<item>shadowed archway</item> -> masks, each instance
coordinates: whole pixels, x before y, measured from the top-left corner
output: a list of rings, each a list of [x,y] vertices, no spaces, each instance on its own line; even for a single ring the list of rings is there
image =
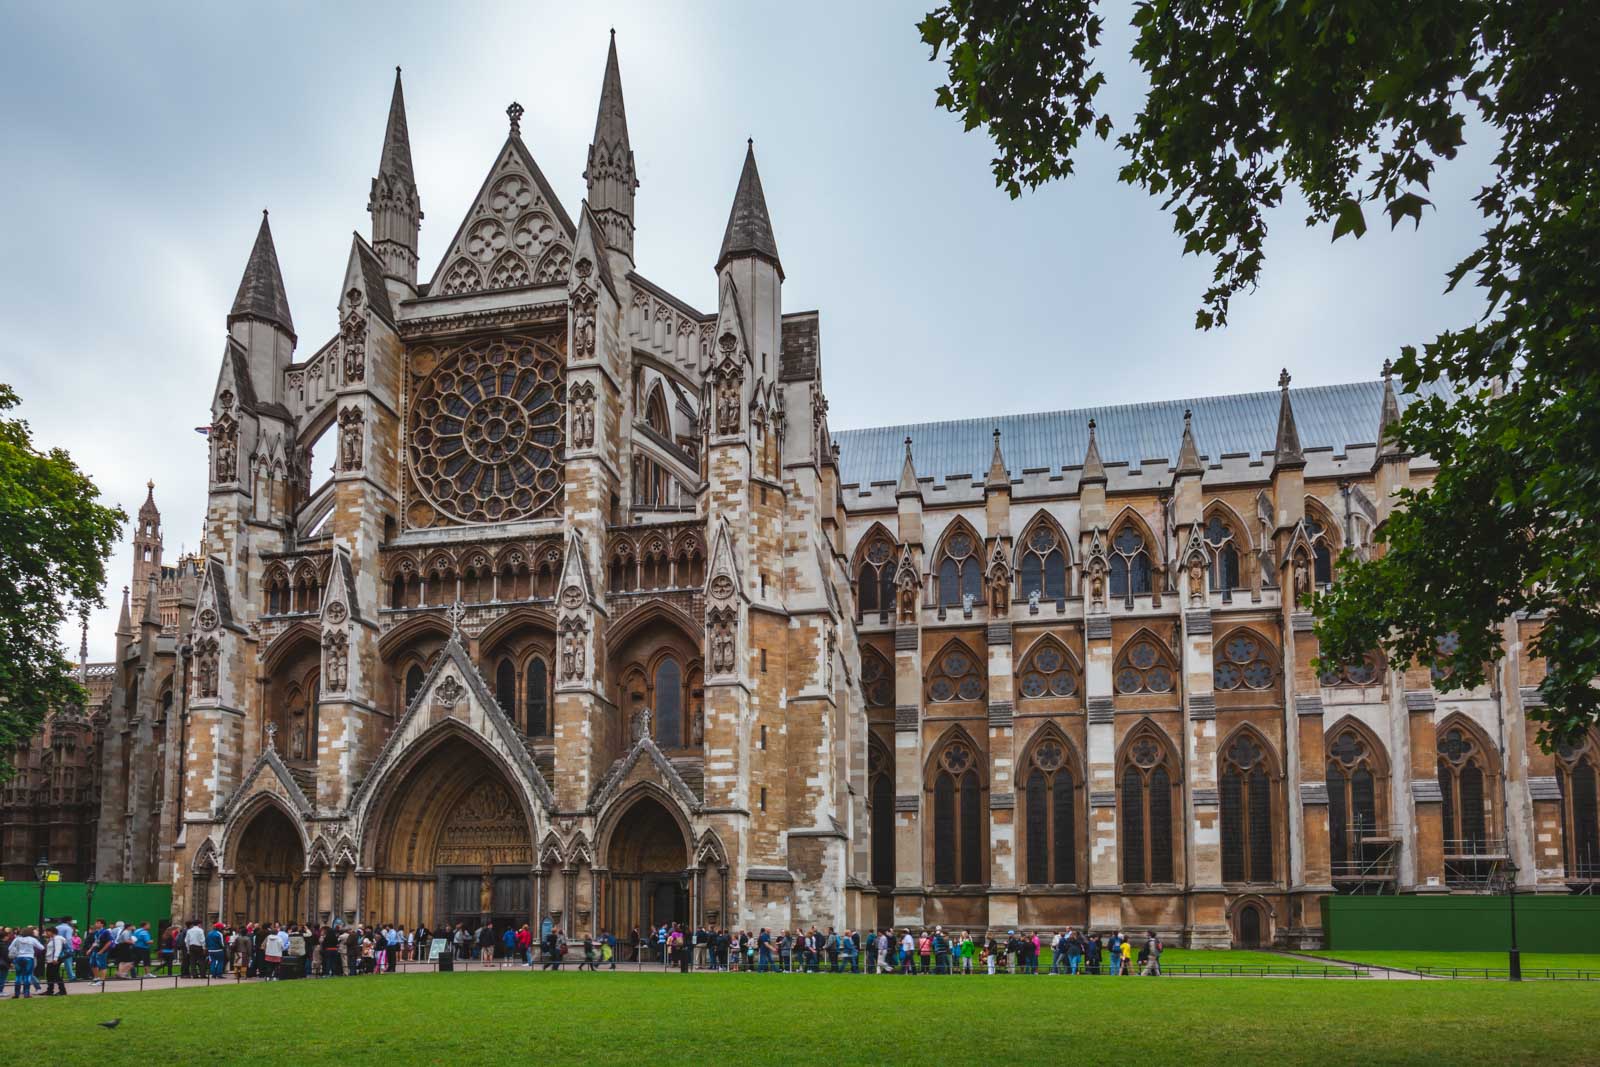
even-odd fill
[[[277,803],[262,803],[239,829],[233,864],[233,888],[225,908],[235,924],[240,925],[247,921],[286,922],[302,919],[305,857],[301,836],[289,815]]]
[[[680,819],[652,794],[646,793],[631,802],[612,828],[606,848],[607,885],[606,902],[606,926],[622,935],[636,926],[643,931],[671,922],[688,923],[693,912],[690,899],[689,842]]]

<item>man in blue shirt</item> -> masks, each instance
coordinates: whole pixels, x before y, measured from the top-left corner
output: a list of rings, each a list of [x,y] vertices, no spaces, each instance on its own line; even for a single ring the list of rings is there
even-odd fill
[[[151,948],[153,940],[148,921],[144,921],[133,934],[133,940],[135,952],[135,963],[134,974],[140,973],[141,968],[146,971],[150,970]]]
[[[220,924],[214,924],[206,933],[205,942],[209,963],[210,975],[215,978],[221,977],[223,973],[225,942]]]

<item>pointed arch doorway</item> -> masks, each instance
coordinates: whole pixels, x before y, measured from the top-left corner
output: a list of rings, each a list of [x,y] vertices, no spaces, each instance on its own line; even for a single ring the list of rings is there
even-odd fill
[[[606,849],[607,885],[605,914],[607,927],[622,936],[636,926],[641,932],[675,922],[688,925],[694,912],[691,891],[694,881],[689,870],[689,846],[684,826],[662,802],[651,795],[641,796],[628,806],[612,829]]]

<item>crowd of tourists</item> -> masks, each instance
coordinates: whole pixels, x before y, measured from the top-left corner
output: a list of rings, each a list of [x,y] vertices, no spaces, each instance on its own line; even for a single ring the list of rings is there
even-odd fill
[[[641,941],[636,930],[630,940],[668,968],[767,973],[843,973],[949,975],[964,974],[1159,975],[1163,944],[1153,930],[1140,939],[1119,931],[1103,934],[1069,928],[1052,934],[1011,930],[1003,935],[948,931],[941,926],[922,929],[845,930],[827,929],[728,931],[713,927],[689,932],[674,924],[658,928]]]
[[[439,931],[388,924],[250,922],[237,926],[191,920],[152,932],[148,921],[137,925],[99,920],[82,933],[70,917],[36,928],[0,929],[0,994],[14,971],[14,997],[66,995],[69,981],[95,984],[150,975],[273,980],[385,974],[410,961],[503,963],[546,969],[615,970],[619,960],[656,963],[668,969],[769,973],[963,974],[1159,975],[1163,945],[1153,930],[1140,939],[1120,932],[1092,933],[1071,928],[1051,934],[1010,931],[1003,936],[944,931],[942,926],[919,930],[780,930],[732,931],[709,925],[688,930],[678,923],[630,932],[623,941],[607,930],[571,939],[548,917],[536,932],[528,925],[458,924]]]

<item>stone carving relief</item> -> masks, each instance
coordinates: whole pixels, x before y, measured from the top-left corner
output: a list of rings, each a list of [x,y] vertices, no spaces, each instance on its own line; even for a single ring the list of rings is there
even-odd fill
[[[739,433],[741,426],[741,405],[740,401],[742,380],[738,374],[724,370],[719,376],[716,394],[716,421],[718,435],[731,435]]]
[[[707,615],[710,626],[710,667],[713,674],[729,674],[734,672],[736,667],[736,634],[737,618],[733,607],[713,608]]]
[[[237,481],[238,459],[238,426],[231,416],[225,415],[213,426],[212,434],[215,440],[215,483],[231,483]]]
[[[582,681],[586,672],[586,647],[587,627],[581,619],[569,618],[561,623],[561,679],[565,682],[575,682]]]
[[[200,639],[195,645],[197,694],[199,698],[215,698],[218,694],[219,654],[219,644],[215,637]]]
[[[1000,616],[1008,613],[1011,585],[1011,577],[1003,546],[997,545],[992,556],[988,578],[988,606],[991,615]]]
[[[1309,610],[1312,594],[1312,584],[1309,558],[1303,549],[1295,551],[1292,564],[1292,589],[1294,606],[1301,610]]]
[[[201,631],[208,632],[216,630],[221,622],[217,613],[212,607],[206,607],[197,614],[197,624]]]
[[[325,691],[331,693],[343,693],[348,687],[348,635],[342,631],[328,631],[323,640],[324,653],[323,678]]]
[[[436,687],[435,694],[438,703],[447,708],[454,708],[465,695],[466,690],[460,679],[451,674],[445,676]]]
[[[364,382],[367,326],[364,316],[353,310],[351,315],[346,318],[341,328],[341,340],[343,351],[343,370],[346,381],[352,383]],[[352,300],[352,308],[359,307],[359,293]]]
[[[901,558],[896,577],[897,597],[897,622],[901,624],[914,625],[917,621],[921,588],[921,582],[911,555],[910,548],[902,549]]]
[[[570,397],[572,445],[575,449],[593,448],[595,440],[595,388],[591,382],[580,382],[571,389]]]
[[[339,466],[341,471],[359,471],[363,465],[364,438],[363,433],[363,414],[358,407],[347,407],[339,414]]]

